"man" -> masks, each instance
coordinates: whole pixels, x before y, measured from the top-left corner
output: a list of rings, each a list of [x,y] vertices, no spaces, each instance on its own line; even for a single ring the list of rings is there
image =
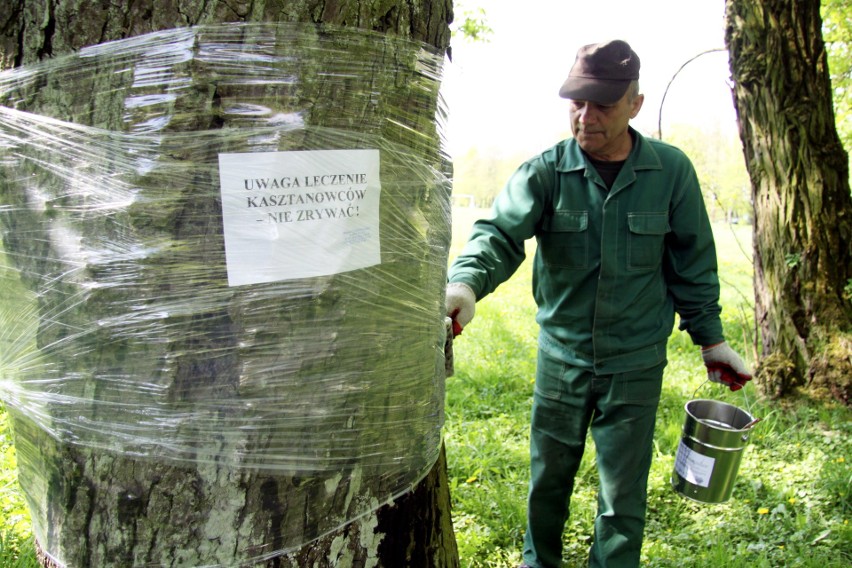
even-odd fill
[[[628,124],[640,111],[644,98],[638,91],[639,58],[625,41],[613,41],[582,47],[559,95],[569,100],[573,135],[520,166],[495,201],[490,217],[476,222],[467,245],[450,269],[446,300],[448,314],[460,327],[469,324],[477,302],[510,277],[524,259],[524,240],[535,236],[538,245],[533,268],[533,289],[540,332],[536,378],[531,419],[531,475],[524,549],[524,565],[534,568],[560,567],[561,540],[573,486],[589,426],[596,446],[600,488],[589,566],[638,567],[645,521],[646,487],[651,460],[654,425],[666,359],[666,346],[676,315],[701,351],[711,379],[739,390],[751,377],[740,357],[724,341],[720,313],[716,255],[710,225],[694,169],[686,156],[674,147],[641,135]]]

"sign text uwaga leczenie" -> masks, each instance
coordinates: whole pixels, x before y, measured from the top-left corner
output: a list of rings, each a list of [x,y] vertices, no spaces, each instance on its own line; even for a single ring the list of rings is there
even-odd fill
[[[309,205],[326,205],[326,207],[310,209],[302,209],[268,212],[268,220],[279,223],[318,220],[357,216],[360,210],[355,203],[364,199],[367,188],[352,188],[353,184],[363,186],[367,183],[367,173],[354,174],[329,174],[323,175],[243,179],[246,191],[275,191],[297,189],[324,188],[318,191],[306,191],[253,195],[246,195],[247,208],[286,207]],[[328,189],[348,185],[348,189]]]

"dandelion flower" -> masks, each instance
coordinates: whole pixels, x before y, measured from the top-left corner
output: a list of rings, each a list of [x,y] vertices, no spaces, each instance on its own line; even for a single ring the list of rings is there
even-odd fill
[[[792,505],[796,503],[796,498],[794,497],[790,497],[788,500],[788,502]]]
[[[758,514],[763,515],[765,515],[769,513],[769,509],[765,507],[762,507],[757,510]]]

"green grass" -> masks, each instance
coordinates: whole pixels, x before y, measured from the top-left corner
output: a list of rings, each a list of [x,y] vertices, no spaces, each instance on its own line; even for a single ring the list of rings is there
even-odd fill
[[[700,355],[684,333],[673,333],[663,396],[658,416],[655,460],[650,476],[648,521],[643,556],[643,567],[843,567],[852,565],[850,479],[852,439],[848,410],[832,402],[801,397],[781,405],[759,400],[750,387],[745,395],[705,384]],[[530,267],[528,261],[510,281],[477,305],[476,319],[456,342],[456,375],[448,380],[446,437],[453,502],[453,519],[463,567],[515,567],[519,562],[525,519],[525,503],[528,479],[527,440],[537,333],[530,291]],[[745,451],[732,499],[723,505],[703,505],[683,499],[671,489],[669,481],[684,419],[683,404],[697,394],[750,408],[754,414],[763,418]],[[730,341],[743,353],[751,354],[751,272],[749,227],[718,227],[717,238],[723,282],[723,314]],[[36,567],[29,518],[16,480],[15,453],[5,412],[0,407],[0,567]],[[579,476],[564,540],[567,566],[584,566],[595,508],[596,474],[591,440]],[[451,259],[460,251],[474,217],[483,211],[456,210]]]
[[[0,568],[27,568],[39,566],[36,558],[30,518],[23,496],[17,481],[17,459],[9,418],[4,405],[0,401]],[[20,297],[22,290],[16,276],[7,267],[7,261],[0,242],[0,325],[4,326],[0,344],[0,382],[12,376],[13,360],[32,350],[32,334],[28,330],[30,307],[22,308],[17,305],[8,305],[5,298]],[[10,342],[1,341],[12,337]]]
[[[673,332],[655,440],[656,454],[650,477],[647,523],[642,565],[654,567],[841,567],[852,565],[852,532],[849,528],[851,433],[848,409],[833,402],[800,397],[780,404],[759,400],[753,387],[736,394],[706,382],[699,352],[684,332]],[[537,329],[533,320],[535,308],[530,295],[531,266],[529,258],[511,280],[478,304],[475,319],[454,343],[456,375],[448,380],[446,438],[453,503],[453,516],[463,567],[514,567],[520,564],[528,477],[527,435],[533,384]],[[701,504],[682,498],[671,489],[670,478],[685,416],[683,405],[695,396],[731,402],[762,418],[745,450],[732,498],[722,505]],[[750,226],[714,226],[719,254],[724,322],[728,339],[747,359],[753,358],[753,333]],[[592,439],[580,470],[564,539],[566,566],[585,566],[596,502],[596,476]],[[451,259],[460,251],[472,222],[483,211],[454,210],[454,234]]]
[[[36,559],[30,519],[24,500],[17,482],[17,472],[15,447],[12,442],[8,418],[5,408],[0,407],[0,568],[25,568],[38,566]]]

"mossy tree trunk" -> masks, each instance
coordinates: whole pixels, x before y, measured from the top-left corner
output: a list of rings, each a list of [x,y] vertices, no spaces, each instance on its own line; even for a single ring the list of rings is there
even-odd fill
[[[0,69],[22,65],[98,43],[140,35],[154,31],[180,27],[225,22],[320,22],[366,29],[419,40],[441,49],[448,48],[450,36],[449,24],[452,20],[452,2],[448,0],[276,0],[259,1],[149,0],[121,2],[105,0],[5,0],[1,20]]]
[[[762,349],[756,381],[765,393],[780,397],[798,386],[826,386],[840,399],[849,401],[852,366],[852,201],[850,197],[848,159],[836,131],[826,51],[822,38],[819,0],[726,0],[726,38],[734,84],[734,98],[747,167],[753,184],[756,317]]]
[[[186,467],[140,460],[96,449],[59,444],[23,419],[16,429],[16,439],[26,438],[31,447],[21,450],[44,461],[44,479],[32,481],[52,494],[50,506],[64,523],[48,527],[69,566],[190,565],[227,563],[227,549],[237,549],[247,540],[256,539],[261,552],[279,549],[278,532],[302,524],[307,538],[321,525],[323,510],[307,511],[304,502],[290,502],[290,489],[314,483],[311,498],[327,500],[329,509],[351,502],[359,487],[344,472],[331,472],[327,479],[307,480],[303,477],[205,467]],[[194,0],[152,0],[129,2],[88,1],[8,0],[3,8],[9,19],[0,23],[0,68],[23,66],[87,46],[164,29],[227,22],[315,22],[361,28],[425,42],[440,50],[447,49],[452,12],[450,0],[291,1],[237,2]],[[459,566],[452,528],[444,451],[429,473],[415,488],[385,506],[294,551],[263,561],[270,566],[292,567],[311,566]],[[169,398],[178,402],[191,402],[195,390],[242,388],[231,360],[214,362],[189,356],[174,362]],[[227,331],[240,323],[224,312],[185,322],[188,330],[201,329],[199,350],[230,350],[238,341]],[[174,228],[176,232],[198,231],[200,242],[211,243],[211,255],[221,246],[220,227],[202,220],[213,215],[210,202],[199,201],[200,210],[175,216],[177,223],[199,218],[206,226]],[[316,121],[333,129],[339,93],[319,91],[313,107]],[[228,537],[216,532],[212,517],[233,514],[233,533]],[[439,154],[437,135],[427,130],[435,155]],[[112,103],[104,96],[104,121],[112,120],[107,107]],[[337,300],[321,297],[309,310]],[[55,344],[57,337],[39,337],[39,344]],[[125,354],[115,353],[97,358],[118,360]],[[214,120],[198,125],[199,129],[216,128]],[[365,494],[380,493],[383,488],[366,488]],[[86,365],[84,356],[67,366]],[[343,314],[347,307],[328,310]],[[10,246],[28,247],[20,241]],[[388,401],[399,395],[388,392]],[[101,104],[96,92],[94,105]],[[54,562],[45,556],[44,565]]]

